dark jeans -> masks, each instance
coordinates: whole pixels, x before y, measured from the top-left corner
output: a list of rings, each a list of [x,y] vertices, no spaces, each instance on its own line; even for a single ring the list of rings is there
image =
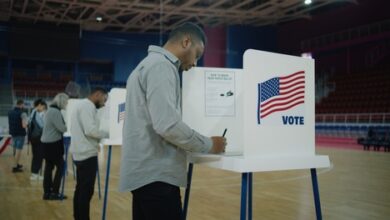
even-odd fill
[[[165,183],[161,182],[154,182],[144,186],[132,191],[133,197],[133,220],[182,220],[182,209],[181,204],[180,191],[179,187]]]
[[[74,194],[73,204],[74,214],[74,220],[89,220],[90,201],[93,195],[97,169],[97,157],[95,156],[82,161],[74,161],[77,169],[76,172],[77,179],[76,188]]]
[[[63,141],[61,140],[56,142],[50,143],[42,143],[44,151],[45,167],[43,184],[44,192],[45,194],[49,193],[53,193],[58,194],[63,172],[64,164],[63,153],[64,155],[64,148]],[[52,175],[54,167],[56,167],[54,178],[54,180]]]
[[[43,157],[43,149],[42,144],[39,138],[33,138],[30,140],[32,147],[32,158],[31,169],[31,173],[38,174],[42,167]]]

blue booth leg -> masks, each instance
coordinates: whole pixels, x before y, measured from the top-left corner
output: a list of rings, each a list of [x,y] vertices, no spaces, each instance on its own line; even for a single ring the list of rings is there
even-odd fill
[[[63,200],[65,184],[66,177],[67,171],[67,166],[68,152],[70,144],[70,137],[65,137],[64,140],[65,156],[64,160],[64,164],[62,176],[62,180],[61,195],[61,200]]]
[[[190,193],[191,183],[192,179],[193,165],[192,163],[189,163],[187,177],[187,186],[185,191],[185,195],[183,209],[183,220],[187,220],[186,219],[188,208],[189,199]]]
[[[251,173],[249,173],[248,182],[248,219],[252,219],[252,178],[253,174]]]
[[[322,216],[320,200],[318,185],[316,169],[314,168],[311,169],[311,174],[313,190],[314,198],[316,213],[317,220],[322,220]]]
[[[99,163],[97,160],[97,172],[96,170],[97,174],[98,189],[98,191],[99,201],[101,198],[101,189],[100,178]]]
[[[103,209],[102,219],[105,220],[106,216],[107,200],[108,193],[109,179],[110,171],[111,155],[112,145],[109,145],[108,152],[107,166],[105,182],[105,190],[104,194]]]
[[[251,172],[249,173],[242,173],[241,193],[241,203],[240,220],[251,220],[252,218],[252,174]]]

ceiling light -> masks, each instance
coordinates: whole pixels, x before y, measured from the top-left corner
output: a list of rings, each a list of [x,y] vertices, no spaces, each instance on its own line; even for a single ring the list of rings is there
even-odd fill
[[[311,4],[312,2],[312,0],[306,0],[303,2],[307,5]]]
[[[306,58],[311,58],[312,60],[312,56],[313,57],[311,52],[304,52],[306,53],[302,53],[301,56],[301,57]]]

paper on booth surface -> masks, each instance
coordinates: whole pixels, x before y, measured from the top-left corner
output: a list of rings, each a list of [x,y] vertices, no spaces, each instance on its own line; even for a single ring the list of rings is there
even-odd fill
[[[234,117],[236,113],[236,100],[235,75],[235,71],[227,70],[223,71],[219,70],[205,70],[204,74],[205,84],[205,113],[207,117],[211,117],[215,116],[218,117],[229,116]]]
[[[225,151],[232,152],[243,152],[243,146],[243,85],[242,87],[243,78],[242,69],[218,68],[213,68],[195,67],[183,73],[182,105],[183,121],[193,129],[205,136],[221,136],[226,128],[227,130],[226,136],[228,144]]]

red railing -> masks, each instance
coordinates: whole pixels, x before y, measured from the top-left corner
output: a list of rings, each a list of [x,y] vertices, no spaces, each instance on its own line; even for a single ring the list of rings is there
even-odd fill
[[[383,124],[390,123],[390,113],[356,113],[352,114],[316,114],[315,119],[316,123],[368,123]]]

